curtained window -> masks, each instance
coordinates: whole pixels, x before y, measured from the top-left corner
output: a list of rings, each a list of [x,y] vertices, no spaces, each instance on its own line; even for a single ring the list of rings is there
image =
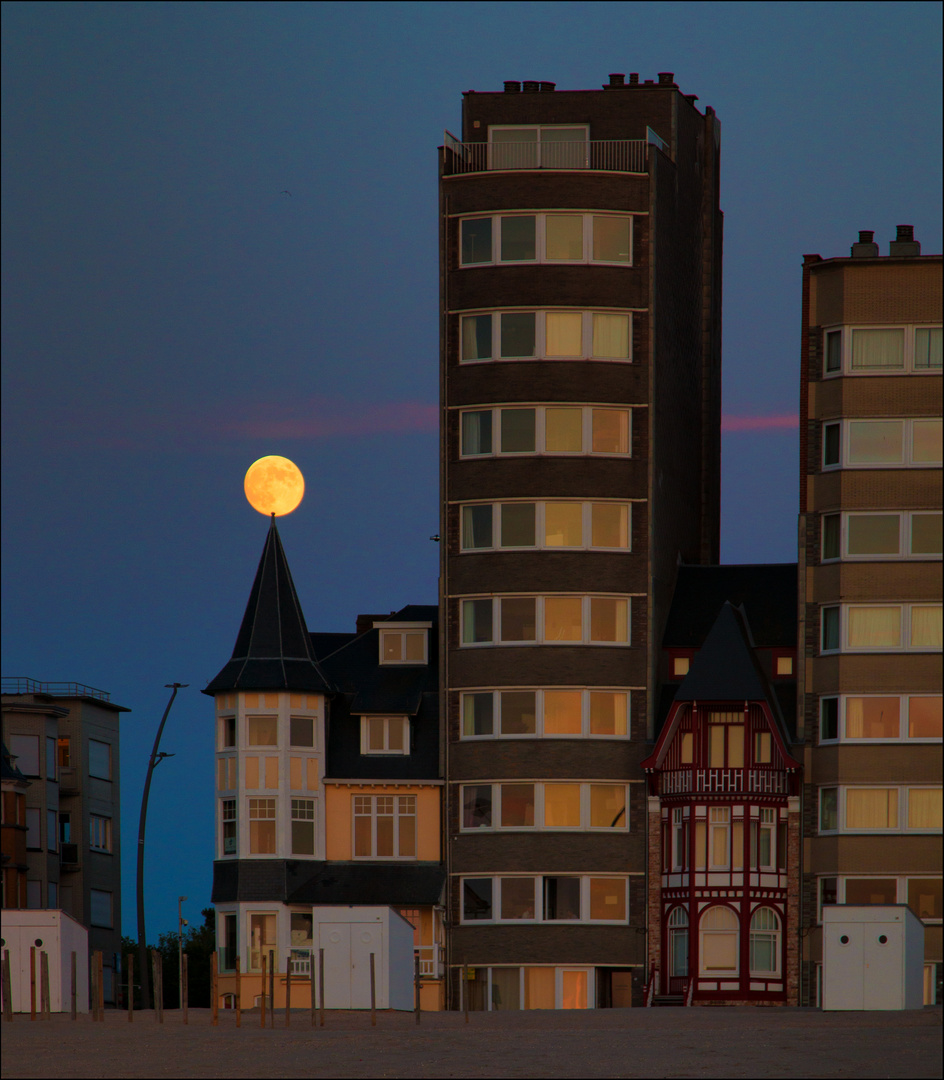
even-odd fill
[[[942,788],[909,788],[908,793],[908,829],[931,829],[942,830],[942,809],[944,805]]]
[[[890,369],[904,368],[904,329],[898,329],[853,329],[852,334],[852,370]]]
[[[775,975],[779,973],[780,965],[780,920],[775,911],[769,908],[764,907],[756,910],[751,920],[749,949],[750,957],[750,969],[752,974],[760,974]]]
[[[851,788],[846,791],[846,809],[845,826],[849,829],[875,830],[898,829],[898,800],[899,794],[897,788]]]
[[[700,970],[702,975],[725,973],[735,975],[738,971],[738,918],[730,908],[720,905],[715,905],[707,909],[702,915],[700,925]]]

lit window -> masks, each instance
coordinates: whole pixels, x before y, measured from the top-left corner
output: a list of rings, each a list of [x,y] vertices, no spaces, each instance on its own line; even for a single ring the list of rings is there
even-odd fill
[[[688,674],[690,667],[690,658],[686,656],[673,657],[672,666],[673,664],[673,676],[677,678],[683,677]]]
[[[505,782],[507,783],[463,785],[461,790],[462,814],[462,829],[596,829],[625,831],[628,827],[628,808],[626,784],[586,782]]]
[[[700,922],[700,959],[701,975],[719,974],[736,974],[738,970],[738,918],[730,908],[720,905],[710,906],[702,915]]]
[[[629,722],[629,691],[576,689],[518,689],[479,691],[461,695],[461,709],[463,720],[462,737],[528,737],[551,738],[586,737],[627,737]]]
[[[409,719],[405,717],[365,717],[361,717],[361,753],[367,755],[405,755],[410,753]]]
[[[791,676],[793,673],[793,656],[777,656],[775,662],[775,674],[778,676]]]
[[[380,633],[380,661],[384,664],[426,664],[427,633],[425,629],[410,630],[396,629],[382,629]]]
[[[622,597],[587,597],[558,595],[543,597],[509,597],[461,600],[462,644],[588,644],[629,645],[630,617],[630,599]]]
[[[275,746],[278,742],[278,722],[276,716],[250,716],[247,721],[248,746]]]
[[[630,451],[630,409],[568,405],[536,406],[463,411],[461,415],[461,457],[470,457],[497,454],[600,454],[612,456],[627,456]]]
[[[416,858],[416,797],[412,795],[389,795],[357,796],[353,797],[354,858]]]
[[[631,214],[541,213],[468,217],[460,220],[459,265],[463,267],[510,263],[606,263],[620,265],[632,265],[633,225]],[[529,151],[535,149],[535,144],[529,143]]]
[[[269,913],[249,914],[249,937],[250,941],[249,960],[249,971],[261,971],[263,955],[267,958],[271,952],[276,952],[278,947],[277,938],[277,913]]]
[[[250,854],[276,854],[276,800],[272,798],[249,798],[249,822],[250,826],[249,847]]]

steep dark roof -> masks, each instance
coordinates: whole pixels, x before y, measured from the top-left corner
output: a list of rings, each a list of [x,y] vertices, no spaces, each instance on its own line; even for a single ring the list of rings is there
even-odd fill
[[[675,591],[663,637],[663,646],[667,648],[700,648],[725,601],[744,608],[756,648],[795,647],[797,638],[797,564],[753,564],[722,566],[679,566]]]
[[[2,747],[2,757],[0,757],[0,777],[4,781],[13,782],[22,787],[30,786],[30,782],[13,761],[5,743],[0,743]]]
[[[380,629],[375,627],[355,636],[322,660],[323,671],[337,692],[331,702],[327,744],[326,773],[327,777],[400,780],[439,778],[438,609],[432,605],[410,605],[377,621],[396,623],[431,623],[427,634],[428,664],[380,664]],[[360,743],[360,716],[371,714],[410,716],[411,742],[409,754],[374,756],[362,755]]]
[[[769,687],[756,659],[751,643],[749,630],[740,611],[734,608],[730,602],[725,602],[701,648],[692,661],[691,667],[675,695],[675,701],[708,701],[769,700]]]
[[[304,904],[410,906],[439,903],[446,874],[442,864],[437,862],[392,863],[326,862],[303,860],[234,860],[214,862],[212,903],[244,902],[276,902]]]
[[[202,692],[209,694],[231,689],[252,690],[290,689],[323,692],[331,689],[318,664],[281,542],[273,517],[231,659]]]

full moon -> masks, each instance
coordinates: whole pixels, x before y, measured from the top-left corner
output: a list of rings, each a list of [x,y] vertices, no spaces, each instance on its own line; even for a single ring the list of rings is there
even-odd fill
[[[247,499],[253,508],[261,514],[283,516],[295,510],[301,502],[304,494],[304,479],[298,467],[289,459],[279,456],[267,456],[257,460],[249,468],[244,479],[244,488]]]

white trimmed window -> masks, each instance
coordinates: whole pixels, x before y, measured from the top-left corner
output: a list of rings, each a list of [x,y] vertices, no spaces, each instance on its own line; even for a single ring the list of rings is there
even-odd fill
[[[554,500],[550,501],[465,504],[461,506],[461,547],[463,551],[539,549],[609,550],[629,552],[631,548],[631,503],[609,501],[591,502]]]
[[[237,744],[237,737],[236,718],[234,714],[229,716],[222,716],[218,718],[218,749],[228,749],[235,748]]]
[[[464,364],[487,361],[542,360],[585,360],[630,362],[632,358],[632,312],[623,311],[542,310],[477,312],[460,315],[460,362]]]
[[[942,647],[942,604],[853,604],[821,608],[821,653],[842,652],[939,652]]]
[[[459,220],[460,244],[459,263],[461,267],[521,263],[599,263],[630,266],[633,260],[633,215],[626,213],[595,213],[570,210],[552,213],[506,214],[469,217]]]
[[[462,807],[462,830],[497,829],[527,829],[589,831],[602,830],[628,830],[629,807],[627,783],[525,781],[462,785],[460,791]]]
[[[818,904],[817,921],[822,922],[822,906],[840,903],[866,906],[907,904],[918,918],[927,923],[940,923],[944,914],[944,882],[940,876],[916,877],[877,876],[866,877],[821,877],[818,882]]]
[[[914,832],[925,833],[941,832],[942,827],[942,787],[918,787],[841,786],[820,789],[819,806],[819,832],[892,833]]]
[[[902,326],[850,326],[832,327],[825,330],[823,345],[824,362],[823,369],[825,377],[840,375],[877,375],[895,373],[931,373],[942,369],[942,327],[907,324]]]
[[[848,741],[858,743],[875,743],[905,741],[942,741],[942,696],[938,694],[914,694],[910,695],[847,695],[820,698],[820,742]]]
[[[628,919],[628,878],[624,876],[554,875],[466,877],[461,880],[462,904],[461,922],[546,922],[561,923],[598,922],[625,923]]]
[[[859,560],[928,559],[940,558],[942,551],[942,512],[906,512],[869,512],[847,512],[824,515],[822,519],[822,561]]]
[[[629,734],[630,702],[631,696],[629,690],[609,689],[586,689],[568,687],[552,689],[508,688],[464,692],[461,696],[462,738],[627,738]]]
[[[315,855],[315,800],[309,799],[291,798],[292,814],[292,855]]]
[[[631,409],[606,406],[560,405],[527,405],[461,411],[460,415],[461,437],[460,456],[467,457],[522,455],[590,455],[629,456],[631,449]]]
[[[773,977],[780,975],[781,933],[781,924],[779,916],[773,909],[766,907],[757,908],[751,918],[749,948],[749,963],[751,975]]]
[[[361,755],[408,755],[410,751],[410,730],[408,717],[399,716],[391,717],[361,716]]]
[[[554,595],[550,596],[515,596],[461,599],[462,646],[540,644],[545,645],[572,644],[630,645],[630,597]]]
[[[237,811],[235,799],[221,799],[220,804],[222,848],[222,856],[237,855]]]
[[[247,746],[276,746],[278,742],[278,716],[248,716],[247,721]]]
[[[249,971],[261,971],[263,955],[268,958],[270,952],[277,952],[278,948],[277,929],[278,916],[276,912],[264,912],[248,914],[249,928]]]
[[[276,798],[249,798],[249,825],[250,829],[249,844],[249,854],[258,854],[271,855],[276,853]]]
[[[823,469],[853,468],[860,469],[922,468],[940,466],[942,462],[942,422],[940,418],[928,417],[911,419],[893,418],[847,419],[824,422],[823,427]]]
[[[396,627],[386,627],[380,630],[380,651],[379,662],[384,665],[396,664],[423,665],[427,664],[427,630],[423,628],[410,628]]]
[[[91,814],[89,820],[89,845],[91,849],[103,852],[112,852],[112,818]]]
[[[354,858],[416,859],[416,795],[353,795],[353,842]]]

